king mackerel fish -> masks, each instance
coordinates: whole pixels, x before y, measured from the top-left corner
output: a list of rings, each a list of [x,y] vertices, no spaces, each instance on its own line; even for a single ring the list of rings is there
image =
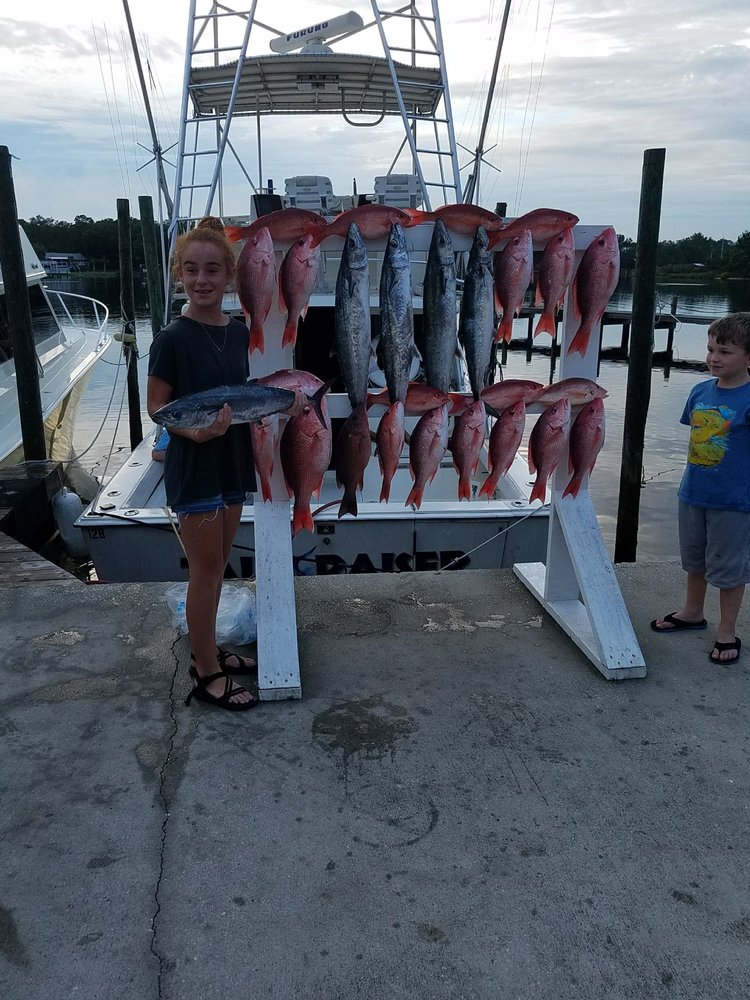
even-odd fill
[[[252,423],[272,414],[287,410],[295,401],[295,393],[291,390],[253,383],[246,383],[232,386],[222,386],[187,395],[167,404],[154,413],[152,419],[163,427],[180,429],[208,427],[214,422],[223,405],[228,404],[232,410],[231,423]]]

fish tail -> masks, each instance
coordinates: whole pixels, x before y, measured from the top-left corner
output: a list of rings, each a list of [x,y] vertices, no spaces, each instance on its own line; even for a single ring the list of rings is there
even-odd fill
[[[356,492],[352,491],[351,495],[346,492],[342,498],[338,513],[338,519],[342,518],[344,515],[349,514],[356,517],[358,513],[358,507],[356,495]]]
[[[314,529],[312,514],[308,503],[303,507],[295,504],[293,516],[292,531],[292,536],[295,537],[301,530],[306,530],[312,533]]]
[[[563,492],[562,497],[570,495],[576,497],[578,494],[582,484],[582,479],[580,475],[574,475],[571,479]]]
[[[410,217],[411,221],[406,228],[424,222],[432,221],[436,218],[434,213],[412,208],[402,208],[401,210]]]
[[[297,320],[290,315],[287,319],[282,338],[282,348],[288,346],[293,346],[296,344],[297,332]]]
[[[470,404],[471,400],[468,396],[462,393],[450,392],[449,395],[451,402],[451,408],[448,415],[456,415],[465,411]]]
[[[226,236],[230,243],[235,243],[245,238],[244,227],[238,226],[228,226],[224,228]]]
[[[261,484],[262,494],[264,502],[272,502],[273,500],[271,484],[268,478],[262,476],[261,480]]]
[[[468,476],[462,476],[459,478],[458,493],[458,500],[470,500],[471,496],[470,483]]]
[[[577,352],[582,356],[584,356],[588,347],[591,331],[590,327],[582,324],[576,333],[568,348],[568,355]]]
[[[503,317],[498,327],[494,338],[495,342],[505,341],[510,342],[512,338],[512,332],[513,314],[506,314]]]
[[[250,327],[249,332],[249,350],[251,354],[255,349],[262,353],[264,352],[264,332],[262,324],[253,323]]]
[[[413,505],[418,509],[421,507],[424,491],[424,483],[419,482],[415,482],[405,502],[406,507]]]
[[[379,498],[379,502],[388,502],[390,494],[391,476],[386,475],[384,474]]]
[[[493,471],[487,478],[479,491],[478,497],[485,497],[489,500],[491,500],[495,491],[499,477],[499,474],[496,475]]]
[[[317,415],[322,427],[326,428],[326,421],[322,411],[322,399],[332,386],[335,380],[330,380],[322,386],[311,396],[307,396],[308,401]]]
[[[546,498],[546,480],[538,476],[535,482],[529,498],[529,503],[532,503],[534,500],[539,499],[544,503]]]
[[[554,338],[556,331],[554,318],[552,312],[544,311],[540,316],[536,327],[534,331],[533,336],[535,337],[542,333],[547,333]]]

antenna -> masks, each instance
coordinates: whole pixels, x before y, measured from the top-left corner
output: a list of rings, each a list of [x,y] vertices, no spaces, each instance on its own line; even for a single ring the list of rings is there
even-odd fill
[[[306,46],[310,43],[320,43],[329,38],[352,31],[361,30],[364,26],[364,22],[361,16],[355,12],[351,11],[345,14],[324,20],[307,27],[273,39],[270,43],[270,48],[277,53],[287,53]]]

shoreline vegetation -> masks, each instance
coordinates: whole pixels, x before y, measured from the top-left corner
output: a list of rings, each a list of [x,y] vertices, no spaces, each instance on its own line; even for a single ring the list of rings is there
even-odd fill
[[[678,279],[695,281],[714,280],[750,279],[750,229],[739,235],[736,240],[709,238],[699,232],[679,240],[659,241],[657,257],[657,279],[665,281]],[[77,215],[72,223],[38,216],[19,221],[40,258],[49,253],[81,253],[88,263],[84,274],[117,274],[118,250],[116,219],[94,220],[86,215]],[[637,249],[636,241],[618,234],[620,247],[623,278],[632,277]],[[142,271],[145,265],[140,219],[132,218],[132,251],[134,272]]]

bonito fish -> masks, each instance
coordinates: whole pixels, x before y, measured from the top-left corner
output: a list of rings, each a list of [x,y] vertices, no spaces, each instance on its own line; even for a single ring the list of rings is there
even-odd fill
[[[405,506],[414,505],[418,510],[421,506],[425,488],[434,478],[447,449],[449,432],[448,406],[445,404],[423,415],[417,423],[411,435],[409,450],[410,469],[415,482],[405,502]]]
[[[230,386],[222,386],[190,394],[170,402],[155,412],[152,418],[156,423],[166,427],[179,429],[208,427],[213,423],[224,404],[228,404],[232,410],[231,424],[249,423],[270,415],[287,410],[294,405],[296,397],[294,391],[254,382]]]
[[[230,242],[245,240],[253,236],[262,228],[267,228],[272,239],[280,242],[293,241],[309,234],[321,233],[326,229],[327,221],[323,216],[311,211],[294,207],[290,207],[269,213],[256,219],[250,224],[246,226],[225,226],[225,232]]]
[[[313,243],[314,237],[309,234],[298,239],[290,248],[284,258],[280,269],[279,296],[280,309],[287,313],[282,340],[282,347],[295,344],[299,319],[306,316],[310,297],[315,287],[319,273],[320,251]]]
[[[583,357],[587,350],[592,330],[599,324],[619,279],[620,267],[620,251],[616,233],[613,227],[608,227],[594,239],[584,253],[574,279],[573,286],[575,312],[581,316],[580,325],[569,346],[568,353],[579,352]]]
[[[465,354],[469,379],[474,399],[478,399],[487,377],[494,331],[493,290],[493,280],[490,255],[487,250],[488,240],[486,231],[480,226],[477,230],[470,252],[464,282],[460,313],[459,336]]]
[[[561,496],[577,496],[582,484],[584,476],[592,472],[598,455],[604,443],[605,437],[605,422],[604,405],[602,399],[597,397],[585,406],[578,414],[571,427],[569,445],[569,468],[573,475]]]
[[[502,312],[502,318],[495,335],[495,340],[511,342],[513,319],[520,312],[528,286],[531,282],[533,274],[533,249],[531,233],[528,229],[523,229],[514,236],[496,257],[494,268],[494,282],[496,301]]]
[[[486,496],[489,501],[494,494],[500,477],[506,475],[511,466],[523,436],[526,412],[524,401],[518,401],[500,413],[494,424],[490,433],[488,452],[489,475],[479,492],[479,496]]]
[[[458,500],[471,499],[471,478],[477,470],[480,450],[486,438],[486,417],[484,405],[481,399],[476,401],[456,419],[449,443],[454,466],[459,476]]]
[[[345,488],[337,516],[341,518],[346,514],[351,514],[356,517],[358,512],[357,491],[363,489],[365,471],[371,456],[371,436],[366,407],[361,403],[349,415],[342,426],[335,443],[334,458],[337,486]]]
[[[549,478],[556,468],[567,440],[570,426],[571,409],[569,401],[564,398],[543,411],[535,423],[529,439],[528,460],[530,472],[537,472],[529,503],[540,498],[544,504],[546,493],[546,486]]]
[[[352,409],[364,403],[367,395],[369,365],[372,350],[371,342],[369,275],[367,250],[357,225],[353,222],[349,227],[339,266],[336,283],[334,322],[334,348],[338,355],[340,371]]]
[[[415,355],[411,279],[409,257],[403,230],[397,222],[391,228],[382,266],[380,285],[380,344],[382,352],[385,377],[391,403],[405,401],[412,360]]]
[[[424,368],[427,383],[437,389],[449,392],[452,367],[457,348],[456,328],[457,304],[455,257],[451,240],[444,221],[439,217],[435,222],[424,275],[423,296]]]
[[[560,234],[554,237],[547,243],[539,264],[536,288],[535,305],[543,303],[544,307],[534,331],[534,338],[541,333],[547,333],[554,338],[556,331],[556,316],[575,271],[575,248],[572,228],[567,228]]]
[[[270,309],[277,284],[276,264],[273,243],[268,229],[264,226],[246,241],[238,258],[236,279],[238,294],[249,330],[249,351],[259,350],[262,354],[264,347],[264,323]]]

